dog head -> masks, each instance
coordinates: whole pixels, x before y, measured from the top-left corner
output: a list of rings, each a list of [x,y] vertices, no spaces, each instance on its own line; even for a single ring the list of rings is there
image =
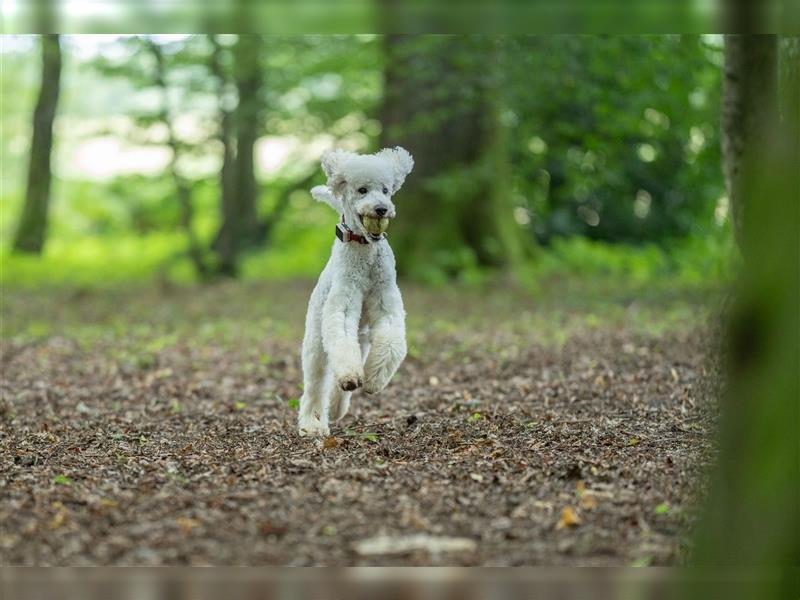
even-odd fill
[[[381,235],[368,232],[364,223],[365,217],[373,219],[394,218],[397,212],[391,198],[401,187],[414,165],[411,155],[403,148],[397,147],[392,149],[384,149],[372,155],[361,155],[342,150],[327,151],[322,158],[322,167],[327,177],[327,184],[336,205],[332,204],[343,215],[348,226],[356,233],[374,241],[380,240]]]

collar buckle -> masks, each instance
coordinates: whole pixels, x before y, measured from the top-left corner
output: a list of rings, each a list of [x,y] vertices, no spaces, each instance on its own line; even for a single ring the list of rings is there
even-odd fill
[[[352,232],[344,222],[337,224],[335,230],[336,236],[342,243],[357,242],[361,244],[367,244],[368,242],[365,238]]]

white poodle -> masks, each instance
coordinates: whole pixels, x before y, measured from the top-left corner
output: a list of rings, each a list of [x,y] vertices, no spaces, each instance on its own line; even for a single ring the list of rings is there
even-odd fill
[[[413,159],[405,149],[397,147],[366,156],[340,150],[327,151],[322,158],[322,167],[327,177],[327,185],[311,189],[314,198],[331,206],[341,215],[331,256],[310,298],[302,351],[304,390],[299,409],[299,430],[301,435],[328,435],[330,420],[338,420],[347,413],[352,391],[363,386],[365,393],[374,394],[384,389],[406,355],[405,312],[396,279],[394,255],[384,235],[390,219],[396,216],[391,198],[400,188],[413,167]]]

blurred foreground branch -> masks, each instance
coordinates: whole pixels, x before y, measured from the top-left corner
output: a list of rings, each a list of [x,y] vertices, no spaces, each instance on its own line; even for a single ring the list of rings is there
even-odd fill
[[[780,95],[787,110],[780,119],[775,102],[767,109],[752,101],[741,103],[739,125],[750,132],[759,131],[758,135],[748,138],[736,171],[740,221],[740,246],[744,259],[735,305],[729,317],[727,369],[721,428],[721,455],[714,477],[710,500],[700,527],[695,564],[782,568],[795,567],[781,572],[783,589],[776,597],[798,597],[796,568],[800,563],[800,455],[798,432],[800,421],[800,320],[800,273],[798,241],[800,234],[800,166],[798,114],[800,55],[785,55]],[[754,86],[777,81],[776,36],[728,36],[726,77],[739,85]],[[762,61],[755,62],[752,54],[745,60],[737,60],[737,53],[763,43]],[[770,90],[741,90],[741,95],[753,99]],[[751,73],[750,69],[767,69],[769,73]]]

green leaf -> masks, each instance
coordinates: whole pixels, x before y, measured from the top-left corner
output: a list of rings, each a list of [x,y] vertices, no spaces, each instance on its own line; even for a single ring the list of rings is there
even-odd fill
[[[72,486],[73,482],[68,476],[64,475],[58,475],[52,478],[52,483],[59,485]]]
[[[654,512],[657,514],[664,514],[668,513],[670,509],[669,504],[665,502],[666,503],[662,503],[655,507]]]
[[[483,418],[480,412],[475,412],[469,416],[467,420],[471,422],[479,421]]]
[[[649,567],[652,562],[652,557],[647,556],[636,559],[629,564],[630,567],[638,568],[645,567]]]
[[[627,446],[635,446],[639,444],[640,442],[639,438],[635,437],[631,437],[627,442]]]
[[[374,443],[377,443],[379,439],[379,434],[374,432],[358,432],[351,429],[347,429],[343,435],[345,437],[356,437],[364,439]]]
[[[238,401],[234,403],[234,408],[237,410],[242,410],[246,408],[246,403],[241,401]]]
[[[263,365],[268,365],[271,361],[271,356],[267,354],[261,354],[259,358],[259,362]]]
[[[287,401],[287,405],[293,410],[298,410],[299,408],[299,399],[295,398],[292,398]]]

